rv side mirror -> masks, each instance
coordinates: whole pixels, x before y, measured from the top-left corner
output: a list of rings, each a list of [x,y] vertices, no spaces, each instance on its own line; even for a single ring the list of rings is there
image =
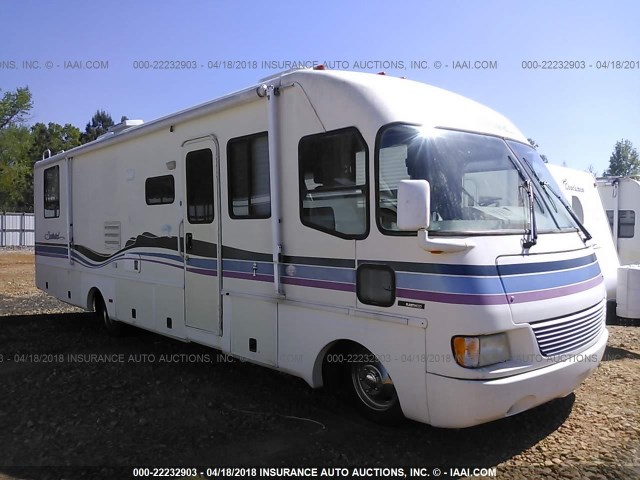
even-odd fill
[[[424,180],[401,180],[398,187],[397,218],[397,224],[400,229],[406,231],[415,231],[428,228],[430,223],[430,186],[428,181]]]

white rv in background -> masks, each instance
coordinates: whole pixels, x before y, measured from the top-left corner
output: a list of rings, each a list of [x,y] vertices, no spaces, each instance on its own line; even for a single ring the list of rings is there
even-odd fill
[[[618,270],[617,303],[616,313],[620,317],[631,319],[640,319],[640,264],[640,232],[636,227],[636,220],[640,206],[640,182],[634,178],[624,177],[606,177],[597,179],[598,190],[603,203],[614,242],[622,265]]]
[[[640,243],[635,231],[636,212],[640,203],[640,182],[629,178],[596,178],[589,173],[555,165],[548,165],[549,170],[555,178],[567,201],[593,237],[593,244],[605,281],[608,301],[615,302],[615,312],[618,317],[629,319],[640,319],[640,265]]]
[[[97,312],[112,333],[124,322],[185,341],[201,343],[256,363],[301,377],[314,388],[340,375],[363,410],[375,419],[403,415],[439,427],[465,427],[509,416],[570,393],[598,366],[607,342],[604,282],[588,234],[547,188],[553,180],[536,151],[506,118],[479,104],[449,92],[412,81],[380,75],[312,69],[281,73],[236,93],[142,125],[127,124],[100,139],[40,161],[35,165],[36,281],[39,288],[64,301]]]
[[[616,300],[617,277],[620,264],[607,219],[598,190],[595,177],[590,173],[552,164],[546,165],[553,176],[566,200],[576,215],[593,237],[593,247],[599,262],[606,286],[608,300]]]
[[[640,220],[640,181],[627,177],[604,177],[597,180],[598,191],[604,207],[618,253],[621,265],[640,264],[640,231],[636,226],[636,219]]]

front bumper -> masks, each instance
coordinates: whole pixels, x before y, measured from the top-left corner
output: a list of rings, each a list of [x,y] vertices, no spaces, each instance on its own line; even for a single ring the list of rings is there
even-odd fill
[[[462,428],[476,425],[516,414],[555,399],[566,396],[576,389],[598,366],[604,353],[608,338],[608,331],[604,329],[598,341],[586,350],[572,357],[549,366],[517,375],[491,380],[464,380],[427,373],[427,396],[430,424],[437,427],[454,428]]]

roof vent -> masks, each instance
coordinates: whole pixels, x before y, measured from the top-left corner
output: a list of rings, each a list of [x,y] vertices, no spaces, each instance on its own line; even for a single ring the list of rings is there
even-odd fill
[[[144,123],[143,120],[129,120],[127,119],[113,126],[108,129],[108,133],[119,133],[129,128],[141,125]]]

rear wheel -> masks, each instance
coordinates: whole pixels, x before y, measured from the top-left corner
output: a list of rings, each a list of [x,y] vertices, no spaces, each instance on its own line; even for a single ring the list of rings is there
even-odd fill
[[[363,348],[357,350],[349,356],[351,360],[348,366],[348,370],[351,388],[358,406],[364,414],[375,421],[384,422],[394,422],[402,418],[400,406],[396,390],[392,380],[384,366],[371,352]]]
[[[96,294],[94,301],[94,310],[99,321],[101,321],[105,329],[109,335],[114,336],[121,336],[124,332],[124,326],[121,322],[111,319],[108,313],[106,306],[102,297],[100,294]]]

